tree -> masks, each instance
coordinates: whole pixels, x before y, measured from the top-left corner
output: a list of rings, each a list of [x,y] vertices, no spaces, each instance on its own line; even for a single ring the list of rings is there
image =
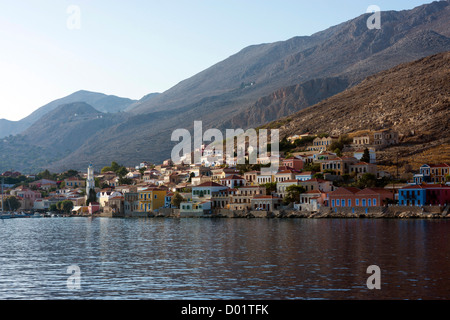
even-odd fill
[[[113,161],[111,164],[111,170],[117,173],[121,167],[117,162]]]
[[[317,173],[313,175],[313,179],[322,179],[322,180],[324,179],[324,175],[321,173]]]
[[[64,200],[57,203],[57,207],[59,211],[61,211],[65,213],[70,213],[72,210],[74,206],[72,201],[68,200]]]
[[[266,195],[270,195],[277,190],[277,183],[275,182],[271,182],[269,183],[263,184],[262,186],[266,188]]]
[[[89,206],[90,203],[97,202],[97,195],[94,189],[90,189],[89,192],[89,194],[86,202],[86,206]]]
[[[116,170],[118,171],[115,171],[120,178],[121,178],[125,177],[128,173],[128,170],[123,166],[122,166],[118,169]]]
[[[357,187],[362,189],[365,188],[369,188],[376,187],[377,185],[377,179],[375,175],[370,173],[366,173],[362,175],[362,177],[358,180],[357,185]]]
[[[319,172],[321,171],[321,167],[320,163],[311,163],[307,164],[304,168],[304,171]]]
[[[361,159],[362,162],[370,163],[370,153],[367,147],[364,151],[363,155]]]
[[[40,179],[46,179],[51,180],[56,179],[55,174],[49,173],[51,172],[47,169],[45,170],[44,171],[37,174],[37,178]]]
[[[293,185],[291,185],[286,188],[287,194],[283,201],[286,203],[294,203],[300,199],[300,194],[307,192],[303,186]]]
[[[8,205],[11,211],[15,211],[19,209],[21,206],[21,202],[14,196],[12,196],[7,199]]]
[[[177,192],[172,196],[171,203],[174,207],[179,208],[181,203],[185,201],[185,198],[179,193]]]
[[[118,184],[119,183],[121,185],[132,185],[133,183],[133,179],[125,177],[121,177],[120,176]]]

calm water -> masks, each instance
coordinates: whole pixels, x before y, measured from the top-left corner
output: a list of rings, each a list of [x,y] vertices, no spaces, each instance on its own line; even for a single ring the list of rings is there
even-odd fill
[[[409,221],[389,220],[222,220],[194,219],[190,220],[152,219],[137,220],[73,218],[50,218],[46,219],[16,219],[0,221],[0,299],[227,299],[277,300],[299,299],[450,299],[450,222],[413,220]],[[365,284],[369,276],[366,272],[369,265],[378,265],[381,269],[381,290],[369,290]],[[67,268],[73,265],[80,267],[80,290],[69,290]]]

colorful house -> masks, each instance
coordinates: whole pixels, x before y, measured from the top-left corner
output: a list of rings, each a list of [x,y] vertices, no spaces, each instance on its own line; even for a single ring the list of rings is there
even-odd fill
[[[159,188],[153,187],[149,187],[151,188],[146,188],[139,191],[139,212],[150,212],[158,209],[164,206],[165,200],[165,196],[167,191]]]
[[[450,186],[446,185],[442,185],[432,184],[433,185],[428,185],[424,188],[426,188],[426,204],[429,205],[445,206],[449,204],[450,204]]]
[[[360,191],[362,191],[358,188],[352,187],[342,187],[328,194],[329,201],[329,204],[331,208],[338,207],[351,207],[356,205],[356,194]]]
[[[392,198],[392,193],[387,190],[383,188],[367,188],[362,190],[357,188],[351,187],[342,187],[328,194],[329,203],[332,208],[341,207],[377,207],[386,205],[387,201]]]
[[[425,164],[420,167],[420,173],[414,176],[414,184],[431,183],[445,183],[447,175],[450,175],[450,165],[444,163],[442,164],[437,164],[431,165]]]
[[[76,177],[70,177],[64,180],[65,184],[66,187],[77,188],[81,187],[85,187],[86,185],[86,181],[83,179]]]
[[[403,188],[399,190],[398,198],[398,202],[400,206],[422,206],[426,204],[426,188],[422,185],[414,185],[412,186],[408,186]]]
[[[298,173],[295,175],[295,179],[300,181],[304,181],[311,180],[313,177],[314,173],[309,171],[307,172]]]
[[[405,187],[399,190],[399,205],[404,206],[414,206],[433,205],[437,205],[444,206],[450,203],[450,186],[439,184],[422,184],[420,185],[414,185]]]

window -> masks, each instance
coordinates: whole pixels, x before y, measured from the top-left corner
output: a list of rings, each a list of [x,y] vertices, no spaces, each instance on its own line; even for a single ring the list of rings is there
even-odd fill
[[[355,201],[355,205],[358,206],[359,206],[359,199],[356,199]]]
[[[348,207],[351,207],[351,199],[348,199]]]
[[[370,208],[371,204],[371,199],[368,199],[368,205]]]
[[[343,199],[342,198],[341,203],[342,207],[345,207],[345,200]]]
[[[362,199],[362,206],[365,207],[366,205],[366,199]]]
[[[335,207],[335,200],[332,200],[332,207]]]
[[[377,206],[377,201],[375,197],[373,200],[373,206]]]
[[[340,206],[340,201],[338,198],[336,201],[336,206]]]

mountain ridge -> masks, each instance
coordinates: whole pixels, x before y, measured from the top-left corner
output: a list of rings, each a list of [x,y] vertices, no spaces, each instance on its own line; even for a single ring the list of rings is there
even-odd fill
[[[85,90],[79,90],[71,94],[53,101],[39,108],[26,117],[18,121],[12,121],[5,119],[0,119],[0,138],[11,135],[19,134],[29,128],[34,123],[47,114],[59,106],[70,103],[79,102],[84,102],[92,105],[100,111],[113,113],[123,111],[129,106],[137,101],[132,99],[124,98],[113,95],[108,95],[101,93],[93,92]]]

